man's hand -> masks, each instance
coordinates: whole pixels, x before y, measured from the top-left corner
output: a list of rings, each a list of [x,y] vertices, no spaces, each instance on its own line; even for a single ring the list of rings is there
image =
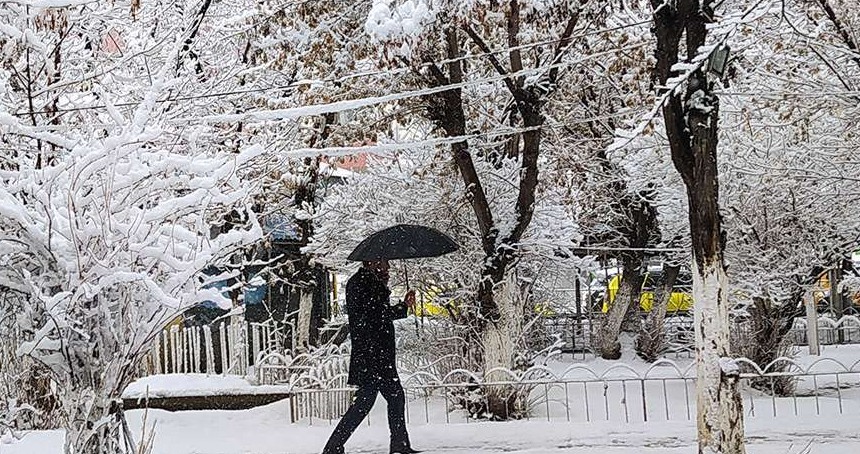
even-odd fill
[[[403,303],[409,308],[413,310],[416,302],[415,290],[409,290],[406,294]]]

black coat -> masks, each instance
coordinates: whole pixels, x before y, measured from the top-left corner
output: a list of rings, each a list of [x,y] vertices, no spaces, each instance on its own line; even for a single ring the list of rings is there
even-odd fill
[[[397,378],[395,355],[395,337],[393,320],[405,318],[407,309],[402,303],[390,307],[390,289],[371,271],[362,267],[348,280],[346,288],[346,309],[348,317],[351,342],[351,349],[348,384],[357,386],[361,386],[382,378]]]

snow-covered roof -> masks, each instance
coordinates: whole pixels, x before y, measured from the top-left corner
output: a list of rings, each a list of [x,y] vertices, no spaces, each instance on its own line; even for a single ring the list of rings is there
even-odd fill
[[[292,241],[301,239],[298,228],[293,217],[278,213],[271,213],[264,218],[262,227],[264,232],[269,235],[275,240],[290,240]]]

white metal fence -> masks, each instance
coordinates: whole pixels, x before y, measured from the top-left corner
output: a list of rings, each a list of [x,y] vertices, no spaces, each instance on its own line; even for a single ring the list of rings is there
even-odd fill
[[[853,315],[846,315],[837,319],[829,316],[821,316],[817,318],[819,343],[821,345],[848,344],[853,344],[860,343],[860,317]],[[790,334],[790,341],[795,345],[807,345],[807,327],[808,323],[805,318],[796,318]]]
[[[543,368],[532,368],[525,372],[506,371],[509,380],[486,381],[474,374],[463,370],[454,371],[444,377],[432,377],[422,373],[406,377],[403,382],[408,398],[406,409],[407,422],[414,424],[468,423],[487,418],[487,414],[476,413],[474,408],[480,408],[480,400],[489,390],[509,392],[513,398],[505,401],[522,407],[521,418],[527,420],[579,422],[603,421],[629,423],[692,420],[696,414],[694,366],[682,368],[673,362],[662,359],[643,372],[628,365],[618,364],[605,370],[598,370],[585,365],[573,365],[558,374]],[[746,418],[819,417],[860,416],[860,406],[853,404],[860,400],[860,361],[848,365],[828,358],[805,365],[784,358],[761,368],[744,359],[736,360],[742,369],[741,382]],[[293,423],[301,422],[310,424],[335,423],[347,408],[354,389],[342,386],[328,388],[315,386],[295,389],[291,398]],[[762,391],[768,383],[787,379],[793,382],[792,391],[781,395]],[[385,423],[384,413],[371,413],[368,424]],[[750,384],[755,380],[760,384],[755,387]]]

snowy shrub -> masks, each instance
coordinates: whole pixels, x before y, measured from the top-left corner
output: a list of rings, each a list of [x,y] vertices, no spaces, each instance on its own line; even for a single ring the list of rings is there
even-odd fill
[[[149,145],[159,137],[160,128],[147,124],[148,109],[140,108],[133,124],[118,134],[75,146],[63,159],[42,168],[6,172],[0,182],[0,244],[6,253],[0,258],[0,277],[8,287],[22,295],[16,323],[23,336],[16,352],[49,377],[60,398],[59,413],[67,431],[68,452],[113,452],[120,449],[116,405],[112,403],[137,372],[138,364],[159,332],[182,311],[203,301],[225,302],[220,292],[202,289],[201,271],[215,262],[227,260],[233,251],[256,240],[262,234],[253,214],[247,209],[248,193],[237,173],[262,151],[255,147],[235,156],[187,156]],[[221,226],[230,211],[241,213],[245,218],[212,237],[212,228]],[[155,99],[157,89],[148,98]]]
[[[796,306],[787,303],[777,304],[765,298],[754,298],[753,303],[746,309],[746,313],[737,315],[733,321],[736,329],[732,330],[732,356],[747,358],[763,369],[767,366],[772,365],[766,372],[770,373],[789,372],[792,366],[787,362],[777,362],[771,365],[777,358],[792,358],[796,352],[787,336],[792,328],[795,317],[799,315]],[[797,378],[789,376],[779,376],[777,377],[759,377],[750,379],[750,386],[765,393],[781,397],[794,395]],[[753,374],[755,370],[744,370]]]
[[[33,360],[17,355],[17,347],[22,339],[15,315],[21,311],[20,298],[24,295],[4,289],[0,291],[0,431],[6,431],[7,435],[16,430],[29,430],[52,429],[60,426],[61,422],[55,411],[60,405],[56,391],[49,374],[34,365]]]

